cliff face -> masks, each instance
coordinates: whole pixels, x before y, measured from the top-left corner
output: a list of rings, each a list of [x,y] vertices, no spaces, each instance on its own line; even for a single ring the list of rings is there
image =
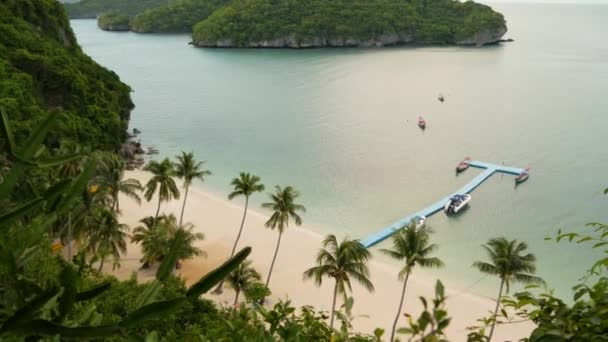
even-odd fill
[[[118,148],[126,136],[126,130],[133,105],[130,98],[130,88],[119,80],[116,74],[99,65],[82,52],[71,29],[63,6],[54,0],[1,0],[0,5],[0,105],[5,108],[13,125],[14,134],[18,142],[28,136],[35,125],[53,112],[61,113],[60,123],[48,134],[48,144],[56,149],[64,145],[75,145],[97,149],[112,150]]]

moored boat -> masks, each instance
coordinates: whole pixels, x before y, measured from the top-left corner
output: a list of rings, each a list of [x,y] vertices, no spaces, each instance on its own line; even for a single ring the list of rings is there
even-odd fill
[[[526,181],[529,177],[529,174],[530,168],[526,168],[524,171],[515,178],[515,183],[518,184],[519,184]]]
[[[439,101],[443,103],[444,101],[445,100],[443,95],[441,94],[439,94],[438,99]]]
[[[416,229],[421,229],[425,227],[426,223],[426,217],[424,216],[416,216],[413,220],[415,224]]]
[[[458,173],[463,171],[467,169],[470,165],[471,159],[470,157],[467,157],[459,163],[456,168],[456,170]]]
[[[426,127],[426,122],[422,117],[418,117],[418,125],[421,129],[425,129]]]
[[[471,199],[471,195],[469,194],[458,194],[451,197],[444,207],[444,212],[447,214],[453,214],[457,213],[469,203]]]

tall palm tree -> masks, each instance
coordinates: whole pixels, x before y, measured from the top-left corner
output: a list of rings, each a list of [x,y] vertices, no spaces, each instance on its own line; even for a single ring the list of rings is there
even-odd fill
[[[260,192],[264,191],[265,187],[260,181],[261,181],[260,177],[249,173],[241,172],[238,178],[235,178],[230,182],[234,189],[228,196],[228,199],[231,200],[240,196],[245,196],[245,205],[242,219],[238,233],[231,252],[230,257],[234,255],[240,238],[242,233],[247,212],[249,199],[252,194],[256,192]],[[223,281],[221,281],[213,292],[220,295],[222,292]]]
[[[198,179],[204,182],[204,178],[212,174],[209,170],[202,168],[205,161],[197,162],[194,158],[193,153],[187,153],[182,151],[181,155],[177,156],[178,162],[174,164],[176,176],[184,181],[183,186],[185,190],[184,198],[180,217],[179,224],[181,227],[183,220],[183,216],[187,199],[189,187],[194,180]]]
[[[328,235],[324,240],[317,256],[317,266],[311,268],[304,272],[304,279],[312,278],[319,287],[322,283],[323,277],[329,277],[335,280],[330,319],[330,328],[333,329],[336,300],[338,294],[346,294],[347,288],[352,291],[351,284],[351,278],[363,285],[369,292],[374,290],[373,285],[369,279],[370,276],[367,262],[371,255],[369,251],[357,240],[351,240],[347,238],[339,243],[334,235]]]
[[[94,213],[95,227],[87,235],[87,240],[85,249],[95,257],[100,258],[100,262],[98,270],[102,270],[106,257],[111,254],[114,260],[114,266],[118,265],[120,255],[126,253],[126,243],[125,241],[129,227],[125,224],[120,224],[117,219],[114,212],[106,208],[100,208]]]
[[[142,202],[138,192],[143,190],[141,183],[135,179],[129,179],[123,180],[125,167],[123,160],[117,155],[108,153],[103,155],[99,166],[98,176],[95,178],[95,182],[102,188],[107,191],[108,197],[109,195],[112,210],[120,213],[119,200],[119,194],[122,193],[135,200],[138,204]]]
[[[490,259],[490,263],[480,261],[474,262],[473,267],[486,274],[498,276],[501,280],[490,332],[487,340],[491,342],[496,322],[496,317],[499,308],[504,286],[506,285],[506,291],[509,292],[511,282],[532,283],[543,283],[542,279],[532,275],[536,270],[536,257],[531,253],[524,254],[528,248],[527,243],[514,240],[508,240],[503,237],[490,239],[486,244],[482,246],[486,251]]]
[[[149,171],[153,174],[152,178],[148,181],[145,187],[145,198],[150,202],[158,187],[158,205],[156,213],[154,217],[155,221],[159,214],[162,201],[169,201],[172,199],[179,199],[180,193],[173,178],[172,178],[175,174],[173,165],[169,159],[165,158],[162,162],[154,161],[150,161],[144,168],[145,171]]]
[[[438,247],[434,244],[430,244],[429,234],[433,232],[429,228],[421,229],[416,229],[416,224],[413,222],[406,227],[401,229],[393,235],[393,249],[381,249],[381,251],[390,257],[404,263],[398,275],[400,280],[403,280],[403,284],[401,296],[396,316],[393,323],[390,340],[388,341],[393,341],[396,329],[403,307],[408,280],[415,266],[426,267],[424,268],[435,267],[441,267],[443,264],[441,260],[435,257],[429,257]]]
[[[277,230],[279,234],[274,254],[267,277],[265,286],[268,288],[274,266],[279,249],[282,235],[289,225],[289,221],[293,220],[298,227],[302,224],[302,220],[298,213],[299,212],[305,212],[306,210],[304,206],[294,202],[297,197],[299,197],[299,192],[290,186],[285,187],[284,189],[279,186],[275,186],[275,193],[270,195],[271,202],[263,203],[262,207],[274,211],[265,224],[269,228],[273,230]]]
[[[237,306],[239,296],[242,291],[246,291],[252,284],[260,280],[261,276],[251,265],[252,261],[246,260],[239,265],[237,269],[236,269],[227,276],[226,280],[235,291],[235,295],[234,306]]]

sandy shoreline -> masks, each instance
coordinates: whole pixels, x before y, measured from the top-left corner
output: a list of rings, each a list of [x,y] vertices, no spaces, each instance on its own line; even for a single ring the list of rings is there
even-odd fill
[[[184,262],[180,275],[185,278],[187,283],[191,283],[222,262],[228,257],[242,217],[244,200],[230,201],[211,195],[194,186],[190,190],[184,220],[195,225],[196,230],[205,234],[205,239],[197,244],[208,254],[207,258],[199,257]],[[302,273],[314,264],[316,253],[320,247],[323,236],[306,228],[306,215],[303,227],[289,227],[284,235],[270,285],[273,293],[271,301],[289,298],[295,306],[311,305],[320,310],[329,310],[331,303],[332,283],[329,279],[319,289],[309,280],[303,281]],[[389,331],[395,316],[402,284],[397,278],[398,268],[372,259],[370,266],[372,278],[376,291],[370,294],[359,286],[354,284],[354,316],[366,315],[370,318],[357,317],[353,322],[355,330],[370,334],[377,326]],[[471,294],[453,290],[446,284],[448,297],[447,308],[452,321],[448,329],[448,338],[453,341],[465,341],[467,333],[466,327],[477,324],[476,319],[487,316],[495,304],[492,300]],[[265,280],[272,257],[278,234],[263,227],[267,217],[257,208],[252,206],[248,212],[244,230],[239,247],[250,246],[254,249],[250,258]],[[405,311],[417,317],[421,309],[419,296],[430,298],[434,295],[434,280],[417,270],[409,281],[406,296]],[[134,229],[141,218],[154,214],[157,202],[154,198],[151,202],[143,202],[141,206],[129,198],[122,196],[120,204],[123,215],[120,220]],[[121,262],[121,268],[112,273],[121,278],[128,278],[135,270],[139,278],[143,280],[154,277],[154,270],[139,270],[140,251],[138,245],[129,245],[128,253]],[[495,333],[496,341],[517,340],[530,332],[532,328],[531,323],[519,323],[497,328]],[[227,286],[224,294],[219,296],[207,294],[206,297],[219,303],[232,303],[234,294]],[[162,204],[161,212],[179,214],[182,200]],[[135,178],[145,184],[149,175],[142,171],[128,171],[124,178]]]

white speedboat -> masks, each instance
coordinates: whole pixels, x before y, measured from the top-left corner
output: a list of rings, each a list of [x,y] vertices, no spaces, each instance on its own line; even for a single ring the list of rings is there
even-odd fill
[[[457,213],[469,203],[471,199],[471,195],[470,194],[466,194],[462,195],[461,194],[457,194],[457,195],[452,196],[449,201],[445,204],[444,211],[448,214]]]
[[[414,219],[416,230],[421,229],[425,227],[426,223],[426,217],[424,216],[416,216]]]

